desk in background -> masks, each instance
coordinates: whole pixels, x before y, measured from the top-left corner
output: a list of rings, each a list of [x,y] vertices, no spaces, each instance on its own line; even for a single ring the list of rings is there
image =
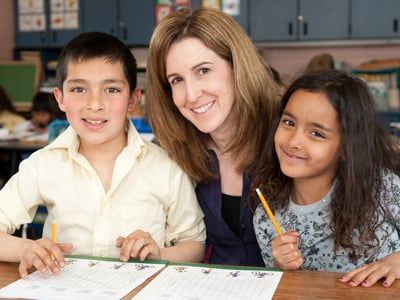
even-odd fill
[[[0,152],[3,152],[10,153],[11,157],[10,168],[10,177],[18,171],[18,167],[21,159],[20,158],[20,154],[29,152],[33,152],[45,146],[48,143],[40,142],[30,142],[10,141],[0,141]]]
[[[398,280],[389,288],[383,288],[380,282],[369,288],[358,287],[354,288],[339,282],[340,273],[317,272],[307,271],[289,271],[284,273],[282,278],[274,295],[273,299],[361,299],[365,300],[374,299],[400,299],[400,280]],[[19,279],[18,268],[18,263],[8,263],[0,262],[0,287],[2,287],[18,279]],[[150,279],[122,299],[129,299],[140,291],[151,279]]]

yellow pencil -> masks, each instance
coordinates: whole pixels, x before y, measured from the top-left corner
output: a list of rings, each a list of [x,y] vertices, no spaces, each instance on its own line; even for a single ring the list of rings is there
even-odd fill
[[[53,243],[57,243],[57,224],[54,220],[51,226],[51,239]],[[53,252],[51,255],[52,260],[55,260],[55,256]]]
[[[53,243],[57,243],[57,223],[54,221],[52,224],[51,231],[52,237],[52,241]]]
[[[279,225],[274,216],[265,198],[261,192],[259,188],[256,188],[256,191],[266,212],[271,220],[272,223],[275,229],[279,235],[281,235],[283,234],[282,230]]]

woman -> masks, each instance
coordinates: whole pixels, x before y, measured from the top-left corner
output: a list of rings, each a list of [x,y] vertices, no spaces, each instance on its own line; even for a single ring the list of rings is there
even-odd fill
[[[247,265],[263,265],[252,223],[254,208],[247,205],[251,172],[260,155],[276,105],[277,88],[256,49],[242,28],[229,16],[217,10],[202,8],[197,10],[183,9],[169,15],[162,20],[154,31],[149,47],[147,67],[147,91],[146,98],[149,116],[153,131],[161,145],[197,183],[196,191],[199,202],[204,212],[207,231],[207,246],[205,262],[224,264]]]

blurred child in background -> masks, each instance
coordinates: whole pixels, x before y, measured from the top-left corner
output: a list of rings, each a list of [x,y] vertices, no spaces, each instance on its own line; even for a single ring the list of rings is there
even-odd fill
[[[25,121],[25,119],[21,116],[17,114],[15,109],[5,90],[0,86],[0,123],[1,127],[8,129],[9,132],[13,132],[16,126],[21,123]]]
[[[32,106],[31,119],[26,121],[19,124],[15,127],[15,132],[20,133],[34,133],[38,134],[43,135],[43,140],[48,141],[48,127],[49,123],[53,120],[56,112],[57,103],[52,93],[43,92],[39,91],[34,97],[32,102]]]

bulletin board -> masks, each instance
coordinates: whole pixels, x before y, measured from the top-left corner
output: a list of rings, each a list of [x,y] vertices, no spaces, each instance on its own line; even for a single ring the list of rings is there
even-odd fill
[[[37,91],[39,85],[40,75],[40,64],[32,62],[10,61],[0,61],[0,85],[3,87],[14,104],[23,103],[30,103],[32,100],[34,95]]]

